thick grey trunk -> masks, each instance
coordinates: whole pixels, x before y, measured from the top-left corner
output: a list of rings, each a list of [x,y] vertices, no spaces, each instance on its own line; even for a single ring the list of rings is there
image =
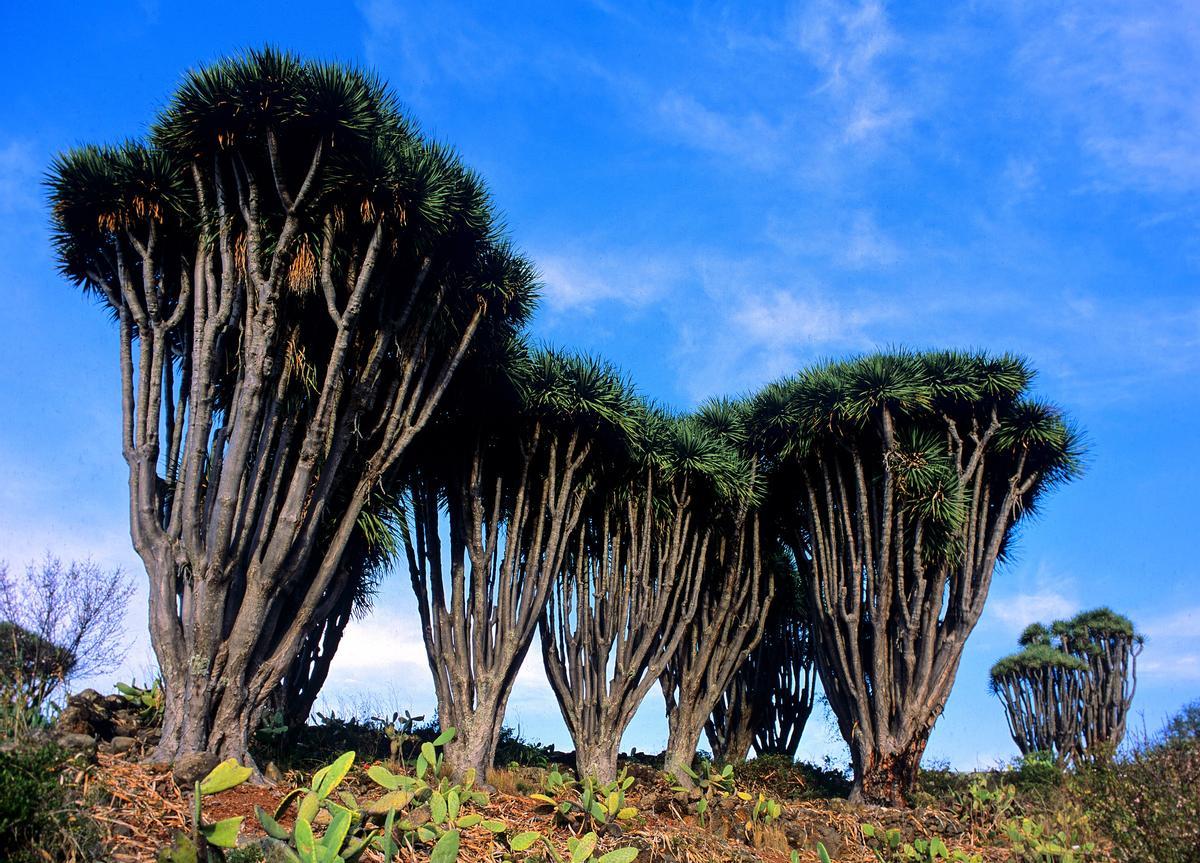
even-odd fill
[[[591,739],[578,741],[576,753],[576,771],[579,778],[592,777],[603,783],[612,782],[616,777],[620,738],[614,733],[602,733]]]
[[[677,711],[670,724],[668,741],[664,761],[664,772],[674,777],[685,787],[691,788],[694,784],[684,768],[690,769],[696,753],[704,722],[704,716],[690,713],[685,717],[682,711]]]
[[[462,781],[469,771],[474,770],[477,785],[488,785],[488,775],[492,768],[502,719],[502,712],[491,712],[484,710],[476,710],[469,717],[461,717],[457,720],[455,737],[444,749],[445,765],[450,775],[457,781]]]

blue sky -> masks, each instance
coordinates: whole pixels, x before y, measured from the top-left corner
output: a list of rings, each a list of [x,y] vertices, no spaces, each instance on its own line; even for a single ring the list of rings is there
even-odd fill
[[[972,347],[1022,352],[1041,370],[1037,392],[1063,405],[1087,431],[1091,446],[1087,476],[1048,499],[1039,518],[1023,528],[1016,558],[998,573],[986,613],[967,648],[954,694],[932,737],[928,756],[968,768],[1013,755],[999,705],[986,691],[986,670],[1027,623],[1106,603],[1131,615],[1148,636],[1135,706],[1149,727],[1200,692],[1200,598],[1196,593],[1200,427],[1200,100],[1200,9],[1190,2],[926,3],[841,2],[730,5],[414,3],[378,0],[360,3],[33,3],[7,8],[0,26],[0,281],[10,299],[0,325],[0,557],[18,565],[49,550],[142,571],[128,539],[124,465],[119,454],[116,343],[108,318],[55,276],[39,179],[57,149],[141,134],[187,67],[264,42],[310,54],[370,64],[389,80],[429,133],[454,144],[489,180],[516,242],[539,264],[547,289],[533,329],[543,340],[607,355],[659,400],[686,408],[713,394],[744,392],[816,359],[891,345]],[[329,701],[346,705],[361,696],[399,708],[432,709],[432,689],[406,578],[388,581],[377,615],[350,631],[336,665]],[[534,656],[520,677],[509,715],[529,735],[563,745],[569,741]],[[637,717],[624,744],[657,751],[666,739],[658,696]],[[130,611],[128,676],[149,666],[143,589]],[[810,725],[802,753],[845,760],[841,741],[818,716]]]

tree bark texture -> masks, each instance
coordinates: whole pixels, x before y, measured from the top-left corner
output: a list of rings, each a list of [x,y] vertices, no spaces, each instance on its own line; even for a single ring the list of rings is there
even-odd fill
[[[598,513],[584,521],[560,570],[539,625],[547,674],[576,748],[581,776],[595,770],[596,779],[607,782],[615,778],[617,754],[623,732],[685,635],[686,624],[695,613],[710,544],[710,528],[695,509],[686,479],[662,480],[655,469],[648,469],[640,483],[635,482],[627,494],[609,496]]]
[[[1039,472],[1026,469],[1025,455],[992,457],[989,448],[1001,424],[995,410],[985,417],[942,417],[941,435],[963,496],[964,515],[953,555],[933,555],[927,547],[926,532],[933,528],[923,510],[906,505],[897,466],[907,455],[896,434],[895,419],[885,406],[862,437],[825,445],[802,463],[801,477],[804,506],[791,538],[812,617],[820,678],[842,734],[850,746],[855,779],[853,799],[900,806],[913,782],[926,741],[949,696],[966,639],[981,615],[997,560],[1005,548],[1009,530],[1037,486]]]
[[[457,777],[473,767],[482,781],[492,765],[506,704],[580,517],[584,497],[576,481],[591,449],[579,429],[558,432],[536,423],[522,446],[514,470],[497,471],[490,461],[482,436],[463,458],[465,469],[445,480],[428,476],[418,469],[406,495],[410,528],[404,532],[404,543],[438,701],[439,720],[444,728],[454,727],[458,733],[445,749],[447,763]]]
[[[1102,761],[1111,760],[1124,737],[1128,712],[1136,689],[1136,660],[1142,649],[1141,638],[1123,633],[1092,633],[1089,637],[1077,640],[1069,636],[1062,638],[1062,649],[1084,662],[1087,670],[1077,673],[1081,676],[1079,705],[1077,751],[1078,757]]]

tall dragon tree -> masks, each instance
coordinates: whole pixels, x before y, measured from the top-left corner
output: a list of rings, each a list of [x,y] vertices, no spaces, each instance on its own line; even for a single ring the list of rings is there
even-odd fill
[[[533,269],[506,244],[483,183],[450,150],[423,137],[382,84],[367,72],[263,50],[190,71],[143,143],[74,149],[57,158],[48,181],[59,258],[64,275],[100,300],[117,324],[122,403],[121,447],[128,468],[131,538],[149,576],[151,638],[165,682],[165,719],[157,757],[168,760],[197,750],[243,758],[253,722],[300,652],[303,640],[335,611],[350,571],[342,560],[370,495],[386,483],[417,432],[427,423],[464,355],[481,339],[504,338],[529,314]]]
[[[694,422],[647,412],[638,449],[624,469],[608,475],[584,512],[538,625],[547,674],[576,749],[577,771],[606,781],[614,779],[621,737],[638,708],[675,653],[696,610],[717,527],[711,515],[737,493],[741,466],[738,453],[716,434]]]
[[[753,426],[774,456],[772,506],[780,507],[810,607],[821,683],[851,751],[855,799],[900,806],[912,787],[929,735],[949,696],[966,639],[980,618],[996,566],[1009,550],[1014,526],[1033,512],[1047,491],[1079,471],[1079,438],[1058,410],[1027,395],[1033,372],[1015,357],[939,352],[917,354],[900,351],[822,365],[772,385],[757,396]]]
[[[414,453],[414,463],[403,499],[406,515],[402,536],[436,689],[440,722],[458,732],[446,748],[446,761],[457,776],[474,769],[482,779],[492,764],[507,702],[557,575],[570,548],[598,474],[628,459],[645,406],[613,369],[596,360],[544,350],[529,353],[518,347],[496,373],[460,376],[448,395],[443,418],[430,426]]]

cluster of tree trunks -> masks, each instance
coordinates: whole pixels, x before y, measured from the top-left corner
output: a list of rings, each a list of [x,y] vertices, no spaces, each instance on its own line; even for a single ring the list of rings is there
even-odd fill
[[[1031,626],[1022,640],[1026,649],[1000,661],[992,670],[992,690],[1003,702],[1012,738],[1023,754],[1052,754],[1059,765],[1112,758],[1124,736],[1127,717],[1136,688],[1136,660],[1142,648],[1142,638],[1135,633],[1130,622],[1105,608],[1080,614],[1071,621],[1058,621],[1049,630],[1039,625]]]
[[[758,516],[742,511],[728,534],[720,537],[715,550],[713,571],[702,593],[698,611],[685,627],[685,634],[660,676],[668,723],[668,739],[663,769],[687,785],[688,775],[684,768],[690,768],[707,721],[751,652],[758,646],[776,587],[775,575],[764,562]]]
[[[577,535],[540,619],[540,636],[547,674],[576,749],[577,770],[607,782],[615,777],[620,739],[642,701],[675,654],[696,611],[710,552],[712,526],[698,511],[688,480],[664,480],[659,469],[648,466],[640,480],[608,495]]]
[[[768,616],[763,636],[758,646],[750,652],[714,706],[705,726],[705,732],[715,761],[720,764],[732,764],[745,761],[752,746],[756,754],[795,758],[805,726],[814,706],[816,691],[816,667],[809,623],[805,612],[779,600],[781,593]]]

